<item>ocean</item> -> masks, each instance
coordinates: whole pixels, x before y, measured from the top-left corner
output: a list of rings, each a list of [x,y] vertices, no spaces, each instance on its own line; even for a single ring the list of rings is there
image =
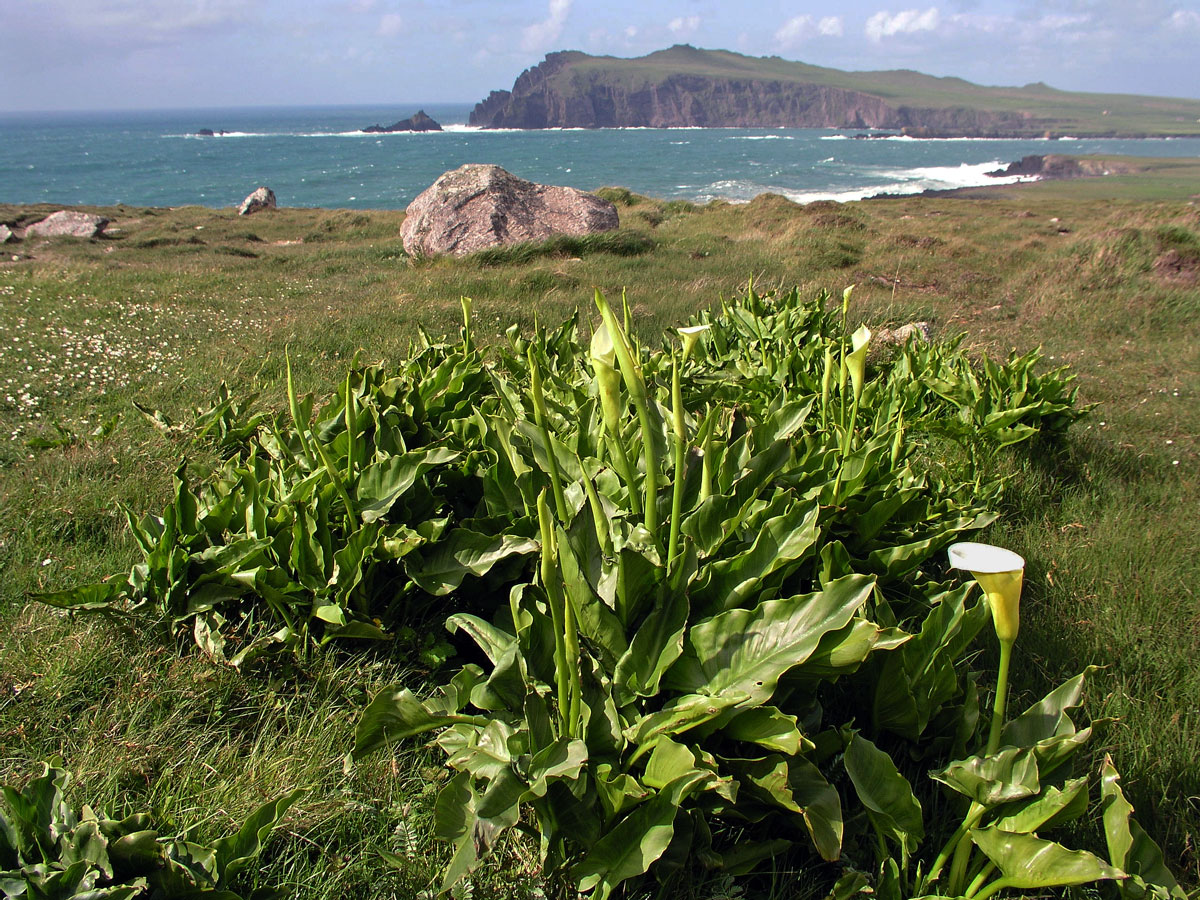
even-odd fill
[[[999,182],[985,174],[1029,154],[1066,153],[1200,158],[1200,138],[1128,140],[854,139],[859,130],[805,129],[629,129],[518,131],[485,131],[467,127],[469,104],[411,104],[386,107],[359,106],[88,113],[25,113],[0,115],[0,203],[234,207],[259,184],[272,187],[281,206],[401,209],[443,172],[469,162],[498,164],[524,179],[591,189],[613,184],[662,199],[747,201],[762,192],[776,192],[799,202],[822,199],[853,200],[884,193],[902,194]],[[363,134],[360,129],[372,124],[388,125],[420,109],[424,109],[447,129],[439,133]],[[214,138],[195,135],[201,128],[227,132]]]

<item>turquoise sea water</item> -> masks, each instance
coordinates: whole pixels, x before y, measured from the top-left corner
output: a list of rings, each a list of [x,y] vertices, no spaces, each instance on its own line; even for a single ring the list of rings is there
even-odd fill
[[[617,184],[651,196],[705,202],[716,197],[741,202],[768,190],[797,200],[854,199],[881,193],[905,193],[989,183],[986,172],[1033,153],[1115,153],[1139,156],[1200,157],[1200,138],[1161,140],[854,140],[855,131],[808,129],[625,129],[521,131],[480,131],[465,126],[470,105],[424,105],[425,110],[448,129],[443,133],[367,135],[359,129],[374,123],[387,125],[416,111],[419,103],[392,107],[281,108],[100,113],[0,115],[0,202],[156,206],[200,205],[221,207],[237,205],[256,185],[271,186],[282,206],[403,208],[441,173],[468,162],[495,163],[526,179],[589,189]],[[230,133],[216,138],[195,136],[202,127]]]

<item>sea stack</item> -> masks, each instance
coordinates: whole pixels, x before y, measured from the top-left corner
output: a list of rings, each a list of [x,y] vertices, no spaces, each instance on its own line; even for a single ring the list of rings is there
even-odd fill
[[[421,109],[410,118],[398,121],[387,127],[377,124],[371,125],[361,129],[365,133],[426,132],[443,131],[442,126]]]

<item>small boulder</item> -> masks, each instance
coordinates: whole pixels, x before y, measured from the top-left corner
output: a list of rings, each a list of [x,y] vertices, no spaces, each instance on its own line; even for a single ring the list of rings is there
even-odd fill
[[[110,220],[102,216],[67,210],[62,210],[52,214],[44,219],[27,227],[25,233],[26,238],[35,236],[46,237],[68,236],[83,238],[94,238],[100,235]]]
[[[0,244],[6,244],[17,240],[16,236],[6,224],[0,224]]]
[[[536,184],[519,178],[496,165],[468,164],[441,176],[409,205],[401,231],[405,251],[414,257],[447,254],[462,256],[491,247],[546,240],[558,234],[581,235],[616,229],[619,223],[616,207],[612,203],[574,188]]]
[[[911,337],[917,342],[927,342],[931,340],[931,328],[929,322],[920,321],[903,325],[894,329],[882,328],[875,331],[873,335],[873,341],[881,346],[903,346]]]
[[[272,190],[266,187],[259,187],[244,199],[237,214],[244,216],[253,214],[265,210],[276,208],[276,197]]]

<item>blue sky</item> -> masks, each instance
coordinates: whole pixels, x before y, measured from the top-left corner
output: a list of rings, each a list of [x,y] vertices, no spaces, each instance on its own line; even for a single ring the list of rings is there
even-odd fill
[[[297,0],[22,0],[8,4],[0,24],[0,110],[116,109],[327,104],[398,104],[480,100],[492,89],[510,87],[516,76],[554,49],[578,49],[597,54],[636,56],[677,43],[783,57],[846,70],[910,68],[936,75],[956,75],[978,83],[1011,85],[1042,81],[1062,89],[1200,97],[1200,0],[917,0],[842,0],[824,3],[741,0],[609,0],[457,0]]]

